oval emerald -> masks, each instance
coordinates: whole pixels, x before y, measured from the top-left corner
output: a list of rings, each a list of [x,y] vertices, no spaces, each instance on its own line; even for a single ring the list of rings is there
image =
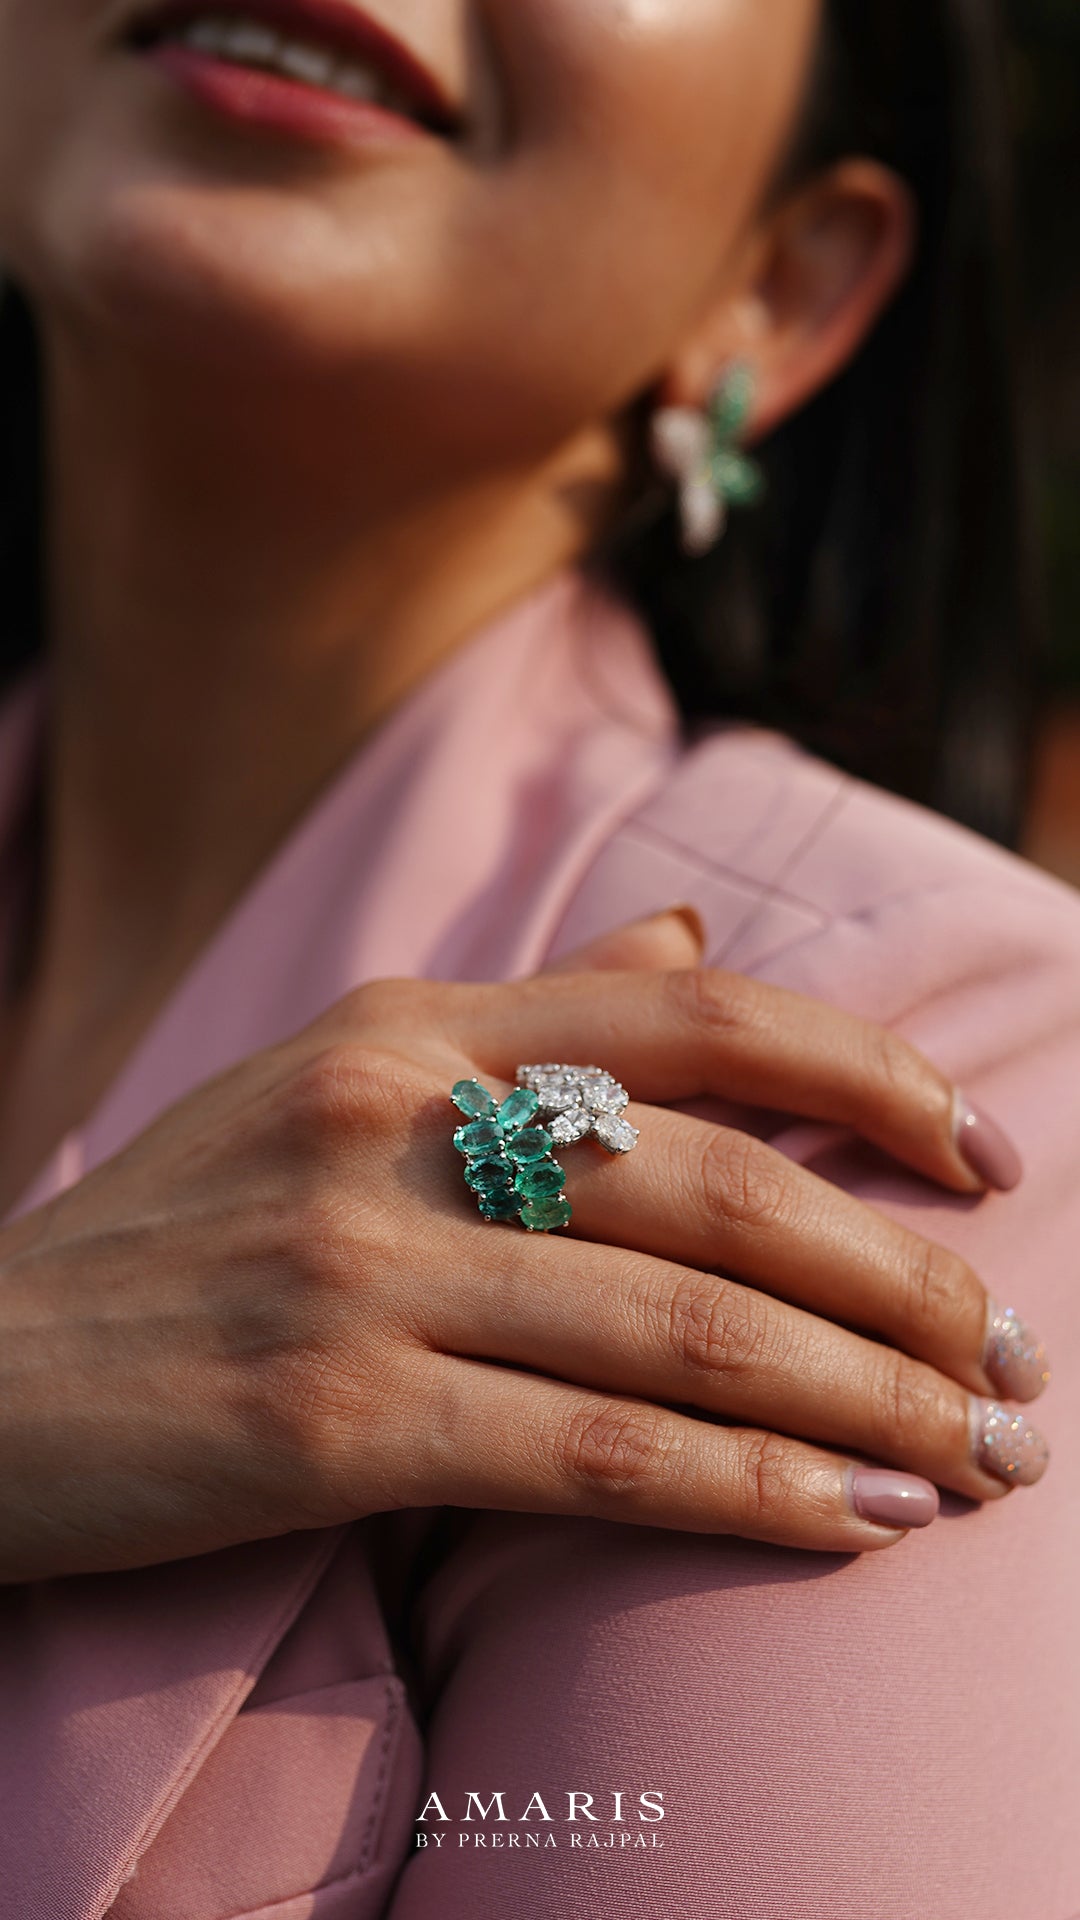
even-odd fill
[[[521,1205],[521,1198],[510,1187],[493,1193],[482,1195],[479,1200],[479,1211],[483,1218],[490,1221],[502,1221],[514,1218],[519,1212]]]
[[[548,1231],[568,1225],[573,1214],[570,1203],[560,1196],[552,1199],[526,1203],[522,1208],[520,1217],[523,1225],[530,1231]]]
[[[498,1110],[498,1119],[500,1124],[509,1131],[515,1131],[524,1127],[535,1117],[539,1109],[539,1097],[533,1090],[526,1088],[518,1088],[509,1095]]]
[[[529,1201],[548,1199],[561,1193],[566,1183],[566,1171],[552,1160],[522,1166],[517,1173],[515,1184],[519,1192]]]
[[[497,1112],[497,1104],[493,1095],[475,1079],[458,1081],[452,1090],[451,1099],[455,1106],[470,1119],[494,1119]]]
[[[542,1128],[530,1128],[515,1133],[507,1143],[507,1151],[512,1159],[518,1163],[525,1164],[544,1159],[550,1153],[553,1142],[550,1134]]]
[[[491,1158],[471,1159],[466,1167],[464,1176],[467,1185],[476,1193],[494,1193],[502,1190],[509,1191],[513,1188],[514,1167],[505,1156]]]
[[[494,1120],[479,1120],[457,1130],[453,1137],[455,1147],[466,1156],[490,1156],[502,1148],[504,1139],[503,1130]]]

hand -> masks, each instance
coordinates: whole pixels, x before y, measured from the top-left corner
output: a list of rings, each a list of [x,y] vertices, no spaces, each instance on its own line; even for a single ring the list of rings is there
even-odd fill
[[[8,1581],[146,1564],[400,1507],[446,1504],[579,1514],[847,1552],[892,1545],[904,1528],[856,1510],[852,1475],[869,1460],[985,1500],[1008,1489],[971,1454],[971,1401],[1011,1385],[986,1369],[987,1295],[969,1266],[740,1132],[650,1105],[630,1108],[642,1144],[616,1163],[588,1144],[568,1151],[573,1233],[547,1237],[481,1221],[452,1146],[451,1084],[467,1076],[506,1092],[518,1059],[599,1059],[647,1103],[713,1094],[845,1124],[943,1186],[970,1193],[980,1185],[954,1144],[954,1087],[903,1040],[801,996],[688,964],[686,924],[666,921],[600,945],[573,970],[495,987],[387,981],[357,991],[298,1036],[245,1062],[170,1110],[128,1149],[0,1238],[0,1577]]]

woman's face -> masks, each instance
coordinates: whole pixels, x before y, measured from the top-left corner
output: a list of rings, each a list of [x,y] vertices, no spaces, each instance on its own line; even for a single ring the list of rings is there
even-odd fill
[[[526,457],[620,407],[655,380],[722,283],[797,116],[821,0],[362,0],[272,0],[227,0],[174,18],[188,51],[162,50],[163,15],[143,0],[0,0],[0,253],[48,317],[165,354],[177,366],[272,370],[280,382],[331,375],[343,416],[422,434],[432,461],[441,442],[485,459]],[[411,52],[450,99],[460,124],[451,134],[373,125],[359,108],[307,98],[290,119],[285,93],[257,82],[246,92],[213,51],[191,52],[198,21],[242,18],[278,42],[348,55],[351,67],[385,74],[388,58],[353,28],[370,21]]]

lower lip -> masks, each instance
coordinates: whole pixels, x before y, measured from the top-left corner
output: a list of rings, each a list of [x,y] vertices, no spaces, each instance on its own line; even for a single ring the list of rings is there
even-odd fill
[[[164,42],[144,55],[200,102],[233,121],[298,140],[325,145],[359,146],[432,137],[419,125],[375,104],[357,101],[269,72],[222,61],[177,42]]]

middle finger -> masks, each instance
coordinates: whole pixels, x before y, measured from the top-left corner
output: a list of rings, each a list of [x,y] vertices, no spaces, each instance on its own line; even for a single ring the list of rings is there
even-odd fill
[[[1027,1401],[1039,1396],[1049,1376],[1038,1338],[1019,1319],[1008,1320],[964,1258],[886,1216],[750,1135],[663,1109],[645,1108],[627,1113],[643,1134],[637,1151],[614,1160],[588,1143],[566,1151],[574,1234],[703,1269],[721,1268],[789,1302],[881,1337],[944,1372],[975,1392]]]

